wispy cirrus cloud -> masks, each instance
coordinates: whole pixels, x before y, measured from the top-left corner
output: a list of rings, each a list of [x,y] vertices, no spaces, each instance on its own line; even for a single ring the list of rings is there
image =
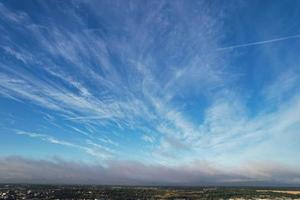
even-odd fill
[[[298,139],[297,133],[299,121],[299,75],[297,69],[290,70],[274,79],[257,84],[256,94],[251,97],[253,91],[246,86],[256,81],[246,76],[252,66],[243,71],[242,67],[235,67],[232,60],[234,56],[226,54],[226,50],[281,41],[286,42],[299,37],[298,35],[227,47],[220,45],[225,36],[224,14],[235,8],[230,5],[220,9],[215,3],[200,2],[196,4],[178,1],[144,2],[133,2],[126,4],[121,2],[73,1],[68,5],[55,1],[53,2],[35,2],[41,13],[36,13],[30,10],[22,9],[17,10],[5,3],[0,4],[1,15],[0,28],[0,48],[2,56],[0,60],[0,95],[10,102],[18,101],[29,108],[38,122],[23,129],[33,131],[19,131],[14,133],[54,144],[78,149],[106,162],[108,158],[135,160],[161,164],[170,167],[195,160],[204,159],[231,162],[241,162],[256,155],[272,155],[280,160],[284,155],[270,149],[263,151],[264,147],[278,142],[278,135],[288,132],[288,141]],[[73,135],[60,140],[58,133]],[[255,105],[254,97],[263,105],[258,109]],[[259,147],[262,152],[254,151],[254,147]],[[144,158],[151,155],[151,159]]]
[[[89,140],[86,140],[85,145],[83,144],[78,144],[63,140],[52,137],[54,136],[43,134],[30,132],[18,131],[17,130],[16,134],[21,135],[27,136],[33,138],[34,138],[47,142],[54,144],[60,145],[77,149],[82,150],[89,154],[93,156],[95,156],[102,160],[103,159],[107,159],[113,155],[113,150],[105,147],[99,144],[93,142]]]
[[[183,130],[191,126],[177,110],[169,104],[175,94],[172,88],[175,82],[181,82],[180,87],[188,87],[184,83],[193,72],[201,73],[202,67],[198,70],[196,66],[204,57],[209,62],[215,61],[203,55],[191,55],[192,60],[180,64],[187,66],[182,69],[172,68],[166,65],[166,70],[171,71],[170,76],[160,81],[156,76],[157,72],[158,59],[150,58],[147,54],[155,54],[154,49],[158,47],[152,38],[154,34],[169,34],[172,39],[164,42],[165,47],[161,50],[163,54],[169,54],[169,50],[172,46],[181,45],[175,40],[180,39],[173,31],[164,33],[165,28],[170,27],[168,20],[163,12],[157,12],[151,9],[157,6],[159,10],[164,10],[164,4],[149,4],[148,19],[145,24],[138,25],[136,21],[129,20],[120,25],[119,30],[107,30],[112,33],[104,39],[100,29],[95,30],[88,28],[85,20],[75,8],[70,9],[70,14],[77,26],[76,31],[61,27],[49,21],[47,25],[36,24],[28,13],[13,12],[6,8],[2,19],[7,22],[14,23],[17,29],[11,27],[16,34],[29,34],[33,36],[32,41],[38,49],[28,49],[14,42],[14,36],[3,38],[2,49],[9,55],[20,62],[11,68],[9,63],[3,63],[4,69],[1,75],[1,92],[6,96],[22,101],[26,101],[57,112],[65,119],[77,123],[88,123],[100,127],[114,126],[122,130],[137,131],[138,127],[147,127],[154,132],[159,132],[159,128],[168,124],[175,128],[180,128],[175,140],[180,140],[188,134],[192,134],[190,130]],[[136,32],[132,29],[125,30],[124,37],[127,37],[132,44],[140,40],[142,45],[134,48],[125,43],[122,37],[116,39],[115,35],[126,26],[140,26],[140,32]],[[161,26],[164,30],[149,35],[146,31],[148,26]],[[199,40],[195,45],[201,42],[208,33],[202,32],[199,37],[189,30],[188,35]],[[211,28],[210,20],[215,21],[205,14],[198,17],[209,22],[202,25]],[[183,39],[183,46],[192,54],[188,41],[193,38]],[[145,50],[141,53],[136,54],[136,48]],[[44,74],[43,77],[37,77],[34,72]],[[177,18],[183,17],[186,13],[178,13]],[[183,28],[178,26],[179,33],[183,34]],[[83,4],[95,14],[92,7]],[[115,63],[114,58],[118,60],[119,64]],[[210,80],[203,77],[203,81]],[[163,86],[165,91],[160,91]],[[23,17],[11,17],[21,15]],[[112,14],[116,12],[113,8]],[[211,68],[205,66],[206,70]],[[170,138],[174,136],[166,136]]]

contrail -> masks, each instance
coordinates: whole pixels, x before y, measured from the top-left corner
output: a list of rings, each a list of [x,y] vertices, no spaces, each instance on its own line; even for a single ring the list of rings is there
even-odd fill
[[[281,41],[286,40],[297,38],[300,38],[300,35],[293,35],[291,36],[290,36],[278,38],[273,39],[269,40],[260,41],[248,43],[237,45],[230,46],[219,48],[218,47],[217,51],[222,51],[232,49],[244,47],[259,45],[270,43],[277,42]]]

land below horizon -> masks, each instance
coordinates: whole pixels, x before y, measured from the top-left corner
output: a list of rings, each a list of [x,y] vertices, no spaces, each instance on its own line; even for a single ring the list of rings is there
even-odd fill
[[[214,186],[206,187],[182,187],[152,186],[108,186],[86,185],[50,185],[28,184],[2,184],[0,187],[0,200],[33,199],[31,200],[44,199],[69,200],[70,199],[76,200],[83,199],[87,200],[112,199],[136,199],[145,200],[149,199],[153,200],[158,199],[175,199],[179,200],[188,199],[194,200],[199,199],[276,199],[300,199],[300,188],[294,187],[212,187]]]

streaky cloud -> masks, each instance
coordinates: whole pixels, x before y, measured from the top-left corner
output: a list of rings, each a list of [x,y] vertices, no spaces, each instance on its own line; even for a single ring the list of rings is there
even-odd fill
[[[275,9],[282,10],[282,2],[275,0],[270,9],[264,10],[274,21],[285,20],[290,23],[271,23],[267,18],[256,15],[256,3],[243,1],[247,6],[240,5],[240,1],[222,3],[218,1],[142,1],[138,0],[122,1],[87,1],[75,0],[68,3],[56,0],[50,1],[33,1],[27,5],[13,0],[0,2],[0,123],[1,145],[5,146],[6,155],[19,154],[25,158],[3,158],[2,163],[38,165],[39,161],[26,159],[29,154],[32,158],[56,153],[64,159],[74,157],[75,172],[81,175],[86,168],[94,171],[95,179],[90,175],[78,177],[78,181],[90,179],[95,182],[107,182],[144,183],[156,182],[181,183],[192,184],[209,182],[252,181],[274,181],[287,182],[288,178],[296,183],[299,176],[294,172],[300,162],[299,130],[300,122],[300,59],[299,54],[300,30],[290,24],[300,18],[297,6],[290,8],[295,11],[284,15]],[[71,167],[71,163],[43,159],[40,163],[65,171],[62,162]],[[222,40],[231,44],[250,35],[253,41],[226,46],[220,46]],[[247,171],[244,163],[255,158],[258,162],[257,169],[252,161]],[[80,165],[81,160],[91,160],[97,167],[90,165]],[[254,51],[229,51],[248,47],[256,47]],[[274,169],[266,163],[269,158],[274,159]],[[32,141],[42,148],[38,151],[30,145]],[[265,48],[267,44],[278,44],[278,48]],[[98,166],[107,176],[98,174]],[[31,181],[42,180],[41,174]],[[274,34],[286,37],[270,38]],[[6,177],[4,168],[0,178]],[[215,162],[225,167],[212,166]],[[282,175],[277,177],[275,171]],[[47,176],[47,180],[55,181]]]

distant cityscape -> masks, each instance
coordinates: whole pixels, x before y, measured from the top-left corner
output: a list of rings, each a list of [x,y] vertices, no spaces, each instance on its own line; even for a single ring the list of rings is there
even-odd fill
[[[126,199],[135,200],[133,199],[146,200],[167,199],[182,200],[211,199],[217,199],[219,200],[224,199],[276,199],[300,199],[300,188],[264,188],[218,187],[139,187],[130,186],[132,187],[116,186],[83,186],[75,185],[77,186],[67,185],[13,185],[8,184],[0,186],[0,200],[10,200],[29,199],[34,200],[43,199],[48,200],[52,199],[59,200],[101,200]]]

